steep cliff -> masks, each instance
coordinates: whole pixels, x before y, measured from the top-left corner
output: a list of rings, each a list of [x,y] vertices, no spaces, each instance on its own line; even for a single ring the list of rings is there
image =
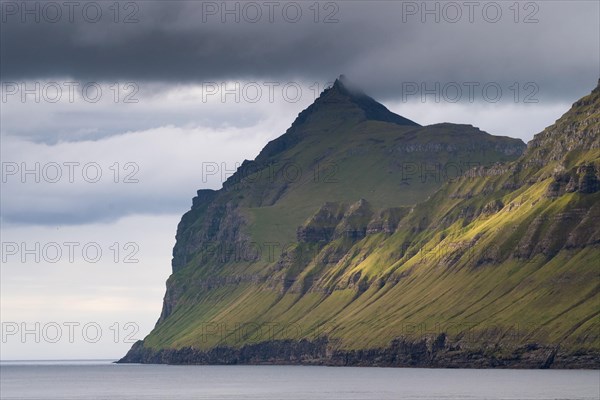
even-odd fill
[[[395,114],[340,79],[300,115],[285,134],[268,144],[254,161],[246,161],[218,192],[201,190],[179,224],[173,256],[173,273],[168,281],[162,314],[151,334],[133,347],[121,362],[212,363],[312,363],[338,365],[517,367],[598,367],[599,344],[600,170],[600,88],[574,104],[570,111],[524,146],[520,140],[493,136],[468,125],[440,124],[423,127]]]

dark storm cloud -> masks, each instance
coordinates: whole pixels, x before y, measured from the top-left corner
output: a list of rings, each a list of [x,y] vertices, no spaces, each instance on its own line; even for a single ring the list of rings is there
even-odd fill
[[[3,56],[2,73],[4,79],[15,79],[44,76],[69,76],[99,79],[127,79],[173,81],[189,81],[247,76],[271,77],[282,74],[295,75],[314,74],[337,63],[346,64],[356,57],[356,51],[370,44],[369,35],[343,31],[340,24],[315,24],[304,18],[297,23],[290,23],[280,16],[270,23],[267,16],[261,21],[252,24],[242,18],[238,24],[232,20],[221,24],[220,16],[202,17],[206,14],[201,2],[171,2],[167,3],[139,2],[139,13],[135,15],[139,22],[130,24],[114,23],[112,14],[92,24],[79,17],[73,24],[64,18],[55,23],[22,23],[18,15],[7,16],[7,23],[3,24],[2,45]]]
[[[384,98],[398,96],[407,83],[498,82],[505,88],[514,83],[536,82],[542,99],[573,99],[590,90],[600,73],[598,2],[561,1],[521,3],[517,14],[512,2],[475,2],[475,6],[466,7],[467,2],[401,2],[320,2],[317,16],[313,2],[282,3],[278,2],[226,2],[156,2],[152,1],[122,2],[116,15],[113,2],[98,2],[83,14],[85,2],[77,2],[71,22],[66,7],[61,5],[62,17],[57,19],[53,8],[35,10],[34,2],[27,3],[34,14],[23,13],[22,2],[2,1],[1,77],[4,81],[61,77],[92,80],[126,80],[172,82],[194,82],[224,79],[284,79],[327,80],[344,72],[374,95]],[[102,11],[102,17],[92,24],[97,7]],[[240,11],[222,16],[224,8]],[[297,9],[302,9],[302,16],[296,19]],[[134,23],[123,23],[128,17]]]

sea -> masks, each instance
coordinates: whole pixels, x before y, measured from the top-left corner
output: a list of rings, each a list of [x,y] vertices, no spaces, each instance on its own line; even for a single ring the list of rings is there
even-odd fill
[[[600,400],[600,370],[586,370],[434,369],[301,366],[190,366],[115,364],[110,360],[86,360],[79,361],[0,361],[0,399],[13,400],[53,399],[60,400],[98,399],[127,400],[209,399],[298,400],[328,399],[343,400],[369,400],[400,399],[413,400],[438,399],[442,400],[465,399],[488,400],[561,400],[565,399]]]

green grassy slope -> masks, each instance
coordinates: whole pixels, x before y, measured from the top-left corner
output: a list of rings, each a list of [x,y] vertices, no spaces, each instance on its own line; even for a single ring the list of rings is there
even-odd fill
[[[486,349],[499,354],[525,344],[558,345],[570,351],[598,350],[600,343],[600,183],[600,88],[581,100],[555,124],[536,136],[523,156],[518,141],[489,135],[469,126],[445,124],[424,127],[380,113],[373,114],[372,105],[359,101],[341,85],[325,92],[314,108],[304,112],[281,140],[267,146],[255,161],[246,164],[249,172],[231,179],[220,192],[200,193],[191,211],[181,220],[163,312],[154,330],[144,341],[145,348],[183,348],[209,349],[219,345],[238,346],[276,339],[314,339],[325,334],[338,349],[383,348],[396,338],[416,339],[442,332],[464,348]],[[298,179],[265,175],[275,165],[288,163],[303,171]]]

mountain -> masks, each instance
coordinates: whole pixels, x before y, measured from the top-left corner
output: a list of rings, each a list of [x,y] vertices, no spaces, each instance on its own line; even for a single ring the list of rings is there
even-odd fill
[[[120,362],[199,364],[212,363],[291,363],[344,365],[455,367],[599,367],[599,356],[600,162],[600,88],[574,104],[572,109],[525,146],[520,140],[490,135],[471,126],[442,123],[424,127],[391,112],[340,78],[303,112],[283,135],[266,145],[254,161],[246,161],[219,191],[201,190],[179,225],[162,313],[153,331],[142,341],[137,342]]]

